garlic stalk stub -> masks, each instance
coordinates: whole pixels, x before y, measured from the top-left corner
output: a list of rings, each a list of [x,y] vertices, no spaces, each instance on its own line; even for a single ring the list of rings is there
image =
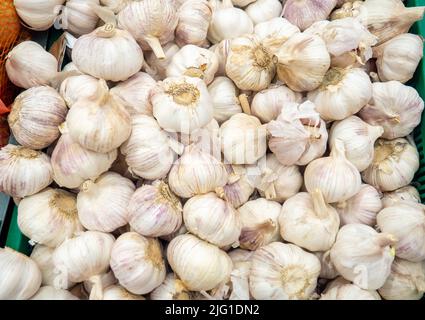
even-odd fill
[[[181,280],[177,278],[177,276],[173,273],[169,273],[164,281],[161,285],[151,292],[150,296],[151,300],[190,300],[190,293]]]
[[[239,90],[235,85],[229,78],[225,77],[216,77],[208,87],[209,94],[212,100],[214,110],[213,115],[214,119],[220,123],[224,122],[235,114],[243,112],[238,99],[238,94]]]
[[[338,278],[331,282],[321,296],[319,300],[381,300],[381,298],[377,292],[373,290],[366,290],[362,289],[356,285],[351,283],[343,278]]]
[[[38,1],[30,0],[14,0],[13,3],[19,16],[23,21],[26,25],[32,29],[40,31],[49,29],[53,24],[59,13],[62,6],[66,0],[36,0]]]
[[[401,201],[410,201],[414,202],[419,203],[421,202],[421,198],[419,193],[417,189],[415,187],[411,186],[406,186],[391,192],[387,192],[383,194],[382,202],[384,207],[388,207],[396,204],[400,202]]]
[[[282,5],[280,1],[276,0],[258,0],[245,7],[245,11],[254,23],[255,24],[268,21],[274,18],[279,17],[282,11]]]
[[[59,289],[52,286],[42,286],[37,292],[36,294],[32,296],[30,300],[80,300],[75,296],[68,291],[63,289]]]
[[[88,280],[86,280],[82,283],[85,291],[90,293],[92,290],[94,285],[96,284],[102,287],[102,288],[106,288],[112,285],[114,285],[118,283],[118,281],[115,277],[112,270],[108,270],[108,271],[100,275],[96,283],[92,281]]]
[[[77,76],[72,76],[65,79],[61,84],[60,89],[60,93],[69,108],[79,99],[86,99],[94,97],[97,93],[99,89],[99,81],[98,79],[88,75],[79,75]]]

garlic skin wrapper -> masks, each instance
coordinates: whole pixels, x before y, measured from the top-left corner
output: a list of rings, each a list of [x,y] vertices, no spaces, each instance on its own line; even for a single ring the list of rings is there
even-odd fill
[[[258,249],[254,254],[251,261],[251,270],[249,276],[249,280],[250,292],[256,300],[263,300],[267,299],[278,300],[305,300],[309,298],[314,291],[320,271],[321,266],[318,258],[314,255],[303,250],[295,245],[278,242],[274,242]]]
[[[32,296],[30,300],[81,300],[75,296],[68,291],[63,289],[59,289],[52,286],[42,286],[37,292],[36,294]]]
[[[151,292],[150,296],[151,300],[190,300],[190,293],[184,285],[182,281],[178,279],[174,273],[169,273],[166,277],[164,281],[161,285]]]
[[[376,225],[376,216],[383,207],[380,194],[374,187],[367,184],[362,184],[358,193],[345,201],[336,203],[334,206],[340,216],[341,224],[343,225],[353,223],[358,223],[368,225],[372,227]]]
[[[277,59],[269,49],[253,36],[247,36],[243,37],[231,39],[229,53],[226,62],[225,70],[228,77],[233,80],[239,89],[244,90],[260,91],[268,87],[275,75]]]
[[[129,179],[125,178],[118,174],[113,172],[108,172],[103,174],[95,181],[88,180],[82,184],[77,197],[77,202],[78,216],[83,226],[88,230],[94,231],[111,232],[127,224],[128,222],[128,213],[127,208],[131,197],[135,190],[134,184]]]
[[[425,262],[412,262],[396,258],[393,263],[391,268],[391,272],[385,283],[378,291],[383,298],[387,300],[419,300],[423,297],[425,290]]]
[[[147,64],[144,64],[145,71],[150,75],[156,80],[162,80],[166,78],[166,69],[171,61],[172,57],[180,50],[179,46],[173,42],[168,42],[163,48],[165,58],[160,58],[162,59],[157,58],[153,52],[148,52],[146,55],[146,60]]]
[[[215,53],[207,49],[201,48],[191,44],[189,44],[182,47],[172,58],[166,70],[167,77],[176,77],[185,76],[199,78],[203,80],[207,85],[213,81],[215,73],[217,72],[219,63],[218,58]]]
[[[180,201],[170,190],[167,184],[163,181],[157,180],[151,185],[144,185],[138,189],[132,196],[128,208],[128,217],[131,228],[143,236],[156,237],[164,236],[172,234],[178,230],[182,224],[182,205]]]
[[[258,119],[259,118],[242,113],[234,115],[228,120],[221,125],[220,130],[221,146],[225,159],[232,164],[254,164],[259,159],[265,155],[267,150],[267,131],[264,125],[263,127]]]
[[[41,273],[37,265],[33,260],[22,254],[10,248],[6,247],[7,248],[0,248],[0,268],[2,271],[0,274],[0,300],[26,300],[35,294],[40,287],[42,278]]]
[[[71,108],[73,104],[77,102],[77,100],[82,99],[86,99],[94,97],[97,93],[99,89],[99,81],[98,79],[88,75],[78,75],[66,78],[61,84],[59,92],[65,101],[67,106]]]
[[[307,191],[311,193],[315,192],[317,189],[321,190],[326,202],[329,203],[344,201],[352,197],[360,190],[361,182],[361,177],[359,172],[355,166],[345,158],[345,149],[342,141],[337,139],[336,139],[330,155],[331,156],[317,159],[308,164],[304,174],[304,180]]]
[[[114,150],[108,153],[99,153],[85,149],[71,139],[66,124],[60,126],[60,130],[62,134],[57,143],[53,151],[51,160],[53,172],[53,179],[59,186],[69,188],[77,188],[85,181],[89,179],[93,180],[100,176],[104,172],[108,171],[117,156],[117,150]]]
[[[57,17],[62,6],[66,0],[36,0],[38,1],[30,0],[14,0],[13,3],[19,16],[27,26],[31,29],[41,31],[49,29],[54,23]]]
[[[280,162],[285,165],[305,165],[324,154],[326,150],[328,135],[325,122],[321,119],[319,114],[315,110],[315,105],[309,101],[300,104],[286,103],[277,119],[272,121],[267,124],[267,129],[270,136],[268,145],[270,149]]]
[[[221,199],[214,193],[208,193],[204,195],[198,195],[191,198],[186,202],[183,208],[183,217],[185,225],[189,232],[197,236],[201,239],[209,242],[219,247],[224,247],[230,245],[237,244],[241,231],[241,223],[238,212],[227,202]]]
[[[117,17],[119,27],[129,31],[134,38],[141,46],[143,50],[153,50],[154,54],[159,58],[164,58],[164,53],[161,46],[174,39],[174,32],[179,18],[173,1],[165,0],[146,0],[142,1],[132,1],[120,11]]]
[[[118,285],[111,285],[103,290],[103,300],[147,300],[142,296],[133,294],[128,291],[124,288]]]
[[[381,287],[385,282],[391,271],[391,265],[394,259],[394,253],[390,246],[394,245],[397,241],[396,237],[387,233],[378,233],[371,227],[361,224],[349,224],[342,227],[338,233],[336,241],[330,252],[331,260],[338,272],[347,280],[351,281],[356,285],[365,290],[375,290]]]
[[[34,242],[49,246],[53,248],[58,246],[67,239],[84,230],[78,218],[75,194],[59,189],[48,188],[39,193],[22,199],[18,207],[18,225],[23,234],[29,238]]]
[[[81,0],[68,0],[65,5],[62,11],[61,16],[63,25],[62,26],[63,29],[66,30],[76,36],[87,34],[95,30],[99,20],[99,17],[96,12],[91,5],[99,5],[99,0],[91,0],[87,1]]]
[[[125,7],[130,0],[100,0],[100,4],[110,9],[115,13],[117,14],[118,13]]]
[[[233,269],[230,276],[231,288],[231,292],[228,300],[250,300],[251,296],[249,290],[249,276],[251,265],[252,256],[254,255],[255,251],[249,251],[240,249],[236,249],[229,252],[229,256],[232,260],[233,264]]]
[[[373,290],[366,290],[362,289],[356,285],[349,282],[342,278],[338,278],[331,282],[321,296],[319,300],[381,300],[381,298],[377,292]]]
[[[243,249],[252,250],[254,251],[263,246],[280,239],[279,232],[278,217],[282,207],[279,203],[261,198],[249,201],[242,205],[238,210],[240,219],[242,226],[241,233],[239,239],[240,247]]]
[[[158,83],[151,96],[151,102],[153,106],[153,114],[161,127],[165,130],[172,132],[179,132],[187,134],[208,124],[213,118],[213,105],[207,88],[203,80],[187,76],[181,76],[177,77],[171,77],[167,78],[163,81]],[[170,117],[171,113],[174,116]]]
[[[326,251],[330,249],[335,241],[339,229],[340,221],[338,214],[335,209],[326,203],[320,190],[316,190],[310,194],[302,192],[290,198],[283,204],[279,219],[280,233],[283,239],[287,241],[295,244],[310,251]],[[303,221],[302,225],[299,221]]]
[[[387,192],[383,194],[382,202],[384,207],[389,207],[394,205],[400,202],[401,201],[410,201],[414,202],[419,203],[421,202],[421,198],[419,193],[417,189],[415,187],[411,186],[406,186],[391,192]]]
[[[115,277],[112,270],[108,269],[109,271],[100,275],[99,276],[98,280],[95,282],[88,280],[87,280],[83,282],[83,286],[85,291],[90,293],[92,291],[94,284],[101,285],[102,288],[106,288],[112,285],[114,285],[118,283],[118,281]]]
[[[169,244],[167,250],[167,259],[172,269],[181,280],[187,289],[193,291],[206,291],[214,288],[221,283],[230,279],[230,274],[232,270],[232,262],[227,253],[223,251],[214,245],[208,243],[190,234],[185,234],[174,238]]]
[[[146,238],[134,232],[128,232],[120,236],[114,244],[111,254],[111,268],[122,286],[133,294],[145,294],[150,292],[157,287],[164,281],[166,274],[166,270],[159,241],[153,238]]]
[[[393,140],[378,139],[375,145],[375,155],[372,163],[366,170],[362,172],[362,177],[364,181],[381,191],[393,191],[409,184],[413,179],[415,173],[419,167],[419,157],[417,149],[409,143],[406,139],[400,138]]]
[[[259,23],[268,21],[274,18],[279,17],[282,11],[282,5],[280,1],[276,0],[258,0],[245,7],[245,11],[254,23],[255,25]]]
[[[388,139],[393,139],[406,136],[411,133],[416,126],[420,123],[422,114],[424,107],[424,102],[415,89],[396,81],[382,82],[377,82],[373,83],[373,96],[369,103],[359,112],[359,116],[365,121],[372,125],[381,125],[384,129],[383,138]]]
[[[50,157],[44,153],[19,146],[9,144],[0,149],[0,192],[3,192],[13,197],[22,198],[37,193],[49,185],[53,182],[52,175],[52,167]]]
[[[316,252],[314,253],[321,263],[321,269],[319,278],[328,279],[335,279],[339,275],[334,266],[330,258],[330,251],[325,251],[327,252]]]
[[[225,77],[216,77],[208,87],[209,94],[212,100],[213,108],[213,116],[215,120],[219,123],[225,122],[227,120],[232,116],[237,113],[241,113],[242,111],[238,97],[239,90],[235,85],[229,78]]]
[[[24,41],[13,48],[7,55],[5,66],[8,77],[12,83],[19,87],[26,89],[36,86],[44,85],[48,85],[50,80],[57,75],[58,67],[58,62],[54,56],[48,52],[41,46],[37,43],[32,41]]]
[[[219,62],[219,66],[217,71],[216,76],[226,76],[225,65],[226,67],[227,58],[229,53],[231,40],[229,39],[224,39],[218,43],[213,45],[209,48],[209,50],[214,52],[218,58]]]
[[[395,253],[397,257],[414,262],[419,262],[425,259],[425,206],[421,204],[408,201],[403,201],[390,207],[384,208],[377,216],[377,224],[382,232],[392,233],[398,240],[395,246]]]
[[[344,144],[346,157],[360,172],[366,169],[372,163],[374,156],[374,142],[383,134],[384,130],[381,126],[372,126],[365,122],[357,116],[351,116],[341,121],[334,122],[330,131],[329,138],[329,145],[331,150],[336,139],[341,140]]]
[[[108,86],[104,80],[99,80],[99,86],[96,96],[82,100],[78,100],[72,107],[68,113],[66,120],[69,133],[72,139],[83,147],[89,150],[102,153],[110,152],[119,147],[125,141],[129,138],[131,131],[131,120],[129,114],[123,105],[112,95],[109,92]]]
[[[80,71],[100,79],[116,81],[124,81],[141,70],[144,60],[143,53],[141,49],[128,31],[118,29],[112,24],[107,24],[98,28],[92,32],[82,36],[77,39],[72,50],[72,60]]]
[[[342,3],[342,6],[340,2],[337,5],[338,9],[336,9],[332,12],[330,16],[330,20],[342,19],[348,17],[352,17],[357,18],[360,22],[364,23],[363,22],[361,18],[366,12],[366,8],[363,6],[364,2],[362,1],[354,0],[356,1],[349,0],[345,1],[346,0],[341,0],[346,2]],[[342,2],[340,0],[337,1]]]
[[[278,58],[277,71],[278,78],[290,88],[295,91],[301,92],[314,90],[320,86],[330,65],[330,56],[327,50],[325,42],[318,36],[301,33],[296,33],[275,53]]]
[[[63,99],[53,88],[45,86],[41,86],[31,88],[18,95],[13,104],[11,112],[8,117],[8,122],[11,130],[18,143],[25,147],[33,149],[42,149],[48,146],[56,140],[60,134],[58,127],[65,119],[68,109]]]

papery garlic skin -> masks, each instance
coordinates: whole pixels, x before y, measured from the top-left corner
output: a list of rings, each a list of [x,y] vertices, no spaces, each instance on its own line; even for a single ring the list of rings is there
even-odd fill
[[[128,291],[124,288],[118,285],[113,285],[108,287],[103,290],[103,300],[147,300],[142,296],[133,294]]]
[[[173,273],[169,273],[166,277],[164,281],[161,285],[151,292],[150,296],[151,300],[190,300],[190,293],[181,280],[177,278],[177,276]]]
[[[62,26],[63,29],[68,31],[77,36],[87,34],[93,31],[96,27],[99,21],[99,17],[96,12],[91,5],[99,5],[99,0],[91,0],[87,1],[75,0],[68,0],[65,6],[62,11],[61,16],[63,25]]]
[[[381,298],[377,292],[373,290],[366,290],[362,289],[356,285],[349,282],[342,278],[338,278],[330,283],[323,294],[321,295],[320,300],[381,300]]]
[[[71,108],[72,106],[77,100],[82,99],[92,98],[97,94],[99,86],[99,81],[98,79],[88,75],[79,75],[77,76],[72,76],[65,79],[61,84],[59,92],[65,101],[68,107]]]
[[[216,76],[226,76],[225,66],[226,66],[228,54],[229,54],[231,40],[229,39],[225,39],[216,44],[212,45],[209,49],[209,50],[214,52],[219,60],[219,64]]]
[[[24,22],[26,25],[32,29],[40,31],[49,29],[53,25],[62,5],[67,0],[39,0],[35,1],[31,0],[14,0],[13,3],[19,16]]]
[[[12,83],[19,87],[27,89],[35,86],[48,85],[51,79],[56,76],[58,68],[58,62],[54,56],[46,51],[44,48],[37,43],[32,41],[24,41],[13,48],[8,54],[5,66],[8,77]]]
[[[325,252],[316,252],[314,253],[321,263],[321,269],[319,278],[328,279],[335,279],[339,275],[332,262],[330,258],[330,252],[329,250]]]
[[[237,244],[241,231],[241,222],[238,211],[237,211],[227,202],[221,199],[214,193],[208,193],[204,195],[198,195],[191,198],[186,202],[183,208],[183,216],[185,225],[189,232],[197,236],[201,239],[209,242],[219,247],[224,247],[230,245]]]
[[[237,6],[242,8],[245,7],[251,3],[255,2],[256,1],[258,0],[232,0],[233,5]]]
[[[162,181],[156,181],[151,185],[144,185],[135,191],[128,206],[128,217],[131,228],[135,231],[144,236],[157,237],[169,235],[177,231],[182,226],[182,205],[180,201],[170,190],[167,184]]]
[[[415,187],[411,186],[406,186],[391,192],[387,192],[383,194],[382,201],[384,207],[388,207],[396,204],[400,202],[401,201],[410,201],[414,202],[419,203],[421,202],[421,198],[419,193],[417,189]]]
[[[63,289],[59,289],[52,286],[42,286],[37,292],[36,294],[32,296],[30,300],[80,300],[75,296],[68,291]]]
[[[115,13],[119,13],[127,4],[130,0],[100,0],[100,4],[110,9]]]
[[[171,61],[172,58],[180,49],[178,45],[172,42],[168,42],[163,48],[164,53],[165,57],[161,59],[157,58],[153,52],[148,52],[146,56],[146,60],[147,64],[144,65],[145,71],[156,80],[162,80],[166,78],[166,70]]]
[[[52,183],[52,167],[50,157],[42,152],[10,144],[0,149],[0,192],[3,192],[13,197],[17,197],[22,198],[37,193]]]
[[[128,232],[120,236],[114,244],[111,254],[111,268],[122,286],[132,293],[137,294],[144,294],[150,292],[161,284],[165,278],[166,272],[164,261],[162,255],[160,243],[155,238],[146,238],[134,232]]]
[[[279,17],[282,11],[282,5],[280,1],[276,0],[258,0],[253,3],[249,5],[245,8],[245,11],[254,23],[255,25],[259,23],[268,21],[274,18]]]
[[[274,242],[258,249],[253,256],[249,280],[250,291],[253,297],[257,300],[271,299],[288,300],[304,300],[309,298],[315,289],[320,271],[320,262],[316,256],[303,250],[295,245],[278,242]]]
[[[251,265],[252,257],[256,251],[249,251],[240,249],[236,249],[229,252],[229,256],[232,260],[233,264],[233,269],[230,276],[231,288],[231,292],[228,300],[250,300],[251,296],[249,290],[249,277]]]
[[[233,82],[229,78],[225,77],[216,77],[208,87],[209,94],[212,100],[214,110],[213,115],[215,120],[220,123],[224,122],[228,119],[235,114],[243,112],[240,103],[237,97],[239,91]]]
[[[59,189],[48,188],[39,193],[22,199],[18,207],[18,225],[23,234],[29,238],[34,242],[46,245],[53,248],[58,246],[67,239],[71,238],[79,232],[83,231],[83,227],[78,218],[75,195],[69,192]]]
[[[95,282],[91,280],[86,280],[83,282],[83,286],[85,291],[90,293],[95,285],[99,285],[103,288],[106,288],[110,286],[114,285],[118,283],[118,281],[115,277],[112,270],[111,270],[99,275],[98,280]]]
[[[219,249],[219,248],[192,235],[187,234],[178,236],[171,241],[167,249],[167,259],[172,269],[178,276],[181,280],[186,288],[192,291],[210,290],[214,288],[219,284],[229,279],[232,268],[232,262],[227,253]]]
[[[396,237],[387,233],[378,233],[371,227],[361,224],[349,224],[342,227],[338,233],[336,241],[330,252],[332,262],[339,273],[347,280],[351,281],[362,289],[371,290],[375,290],[381,287],[385,282],[391,271],[391,265],[394,259],[394,255],[390,246],[395,244],[397,241]]]
[[[69,72],[73,71],[77,73],[79,73],[79,75],[81,75],[84,73],[81,73],[73,62],[70,62],[66,64],[62,69],[62,71]]]

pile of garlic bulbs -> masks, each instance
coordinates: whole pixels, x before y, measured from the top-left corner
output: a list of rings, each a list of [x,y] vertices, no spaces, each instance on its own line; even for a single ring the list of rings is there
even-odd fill
[[[169,299],[420,299],[425,291],[425,209],[412,182],[419,165],[419,155],[410,135],[420,122],[425,103],[414,88],[404,84],[411,79],[423,55],[423,39],[407,32],[413,23],[423,18],[424,8],[405,8],[401,0],[338,1],[334,0],[178,0],[109,1],[39,0],[36,7],[30,0],[14,0],[22,22],[33,29],[44,30],[60,20],[65,31],[77,39],[69,48],[71,63],[59,69],[57,59],[34,42],[26,41],[15,47],[7,57],[6,68],[11,81],[25,90],[15,100],[8,121],[19,145],[8,145],[0,150],[0,191],[12,196],[18,204],[18,227],[34,247],[30,258],[9,248],[0,249],[0,299],[121,299],[126,300]]]

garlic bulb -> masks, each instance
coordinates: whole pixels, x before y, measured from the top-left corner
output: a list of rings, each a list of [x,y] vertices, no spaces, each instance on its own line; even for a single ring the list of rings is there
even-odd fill
[[[111,268],[122,286],[133,294],[144,294],[150,292],[161,284],[165,278],[166,272],[164,261],[162,257],[162,252],[160,244],[155,238],[146,238],[134,232],[128,232],[120,236],[116,241],[113,247],[111,255]]]
[[[133,1],[131,0],[100,0],[100,4],[108,8],[114,12],[114,13],[118,13],[126,6],[129,1]]]
[[[421,204],[408,201],[403,201],[390,207],[384,208],[377,216],[377,224],[382,232],[392,233],[398,240],[395,246],[395,253],[397,257],[414,262],[419,262],[425,259],[425,206]]]
[[[159,238],[168,242],[172,241],[175,238],[180,235],[182,235],[188,233],[187,229],[183,223],[177,231],[171,234],[164,236],[163,236]]]
[[[134,75],[125,81],[120,83],[111,89],[110,92],[127,110],[130,115],[144,114],[145,115],[152,116],[152,105],[150,101],[150,95],[152,91],[156,87],[156,82],[151,76],[143,72],[139,72]]]
[[[318,36],[301,33],[297,33],[290,37],[285,43],[276,53],[278,59],[277,70],[277,74],[280,80],[285,83],[290,88],[295,91],[310,91],[319,87],[324,79],[325,75],[329,68],[330,64],[330,56],[327,50],[326,45],[322,39]]]
[[[28,299],[35,294],[40,287],[42,278],[41,273],[36,263],[26,256],[10,248],[6,247],[7,248],[0,248],[0,268],[2,271],[0,274],[0,300],[24,300]]]
[[[153,50],[154,54],[159,58],[164,58],[165,56],[161,46],[174,39],[174,32],[178,22],[178,16],[173,1],[165,0],[147,0],[145,1],[132,1],[120,11],[117,17],[119,27],[123,29],[128,30],[141,46],[145,50]]]
[[[232,262],[228,255],[217,247],[192,235],[188,234],[178,236],[171,241],[167,249],[167,259],[172,269],[182,281],[185,287],[189,290],[196,291],[209,290],[214,288],[219,284],[229,279],[232,268]]]
[[[34,149],[42,149],[48,146],[58,138],[60,134],[58,127],[65,119],[68,109],[63,99],[53,88],[45,86],[41,86],[31,88],[18,95],[13,104],[11,112],[8,117],[8,122],[11,130],[15,138],[22,146]]]
[[[374,156],[374,143],[383,133],[384,129],[380,126],[373,126],[366,123],[356,116],[351,116],[341,121],[334,122],[331,129],[329,137],[329,145],[331,150],[336,139],[341,140],[344,144],[346,157],[360,172],[364,170],[372,163]]]
[[[351,281],[356,285],[363,289],[370,290],[375,290],[381,287],[385,282],[391,271],[391,265],[394,259],[394,253],[390,246],[394,245],[398,241],[393,235],[386,233],[378,233],[371,227],[361,224],[349,224],[342,227],[338,233],[336,241],[330,252],[331,260],[338,272],[347,280]]]
[[[96,28],[99,18],[95,10],[91,5],[99,5],[99,0],[91,0],[87,1],[81,0],[68,0],[65,6],[62,11],[61,16],[63,25],[61,27],[76,36],[87,34],[91,32]]]
[[[268,21],[274,18],[279,17],[282,11],[282,5],[280,1],[276,0],[258,0],[253,3],[249,4],[245,9],[245,11],[254,23],[255,24]]]
[[[321,296],[320,300],[381,300],[381,298],[377,292],[373,290],[366,290],[362,289],[356,285],[349,282],[342,278],[338,278],[330,283],[323,294]]]
[[[335,241],[339,229],[340,221],[338,214],[335,209],[325,202],[321,191],[318,189],[310,194],[302,192],[290,198],[283,204],[281,212],[279,216],[280,233],[283,239],[287,241],[295,244],[310,251],[326,251],[330,249]],[[303,221],[302,225],[299,221]]]
[[[424,102],[415,89],[409,86],[404,85],[396,81],[390,81],[382,83],[378,82],[373,83],[373,96],[369,103],[360,111],[359,116],[365,121],[372,125],[381,125],[384,129],[383,138],[388,139],[393,139],[406,136],[411,133],[416,126],[420,123],[422,114],[424,107]]]
[[[151,102],[153,106],[153,114],[161,127],[165,130],[173,132],[181,132],[187,134],[208,124],[213,119],[213,106],[206,85],[202,79],[184,76],[178,77],[170,77],[159,83],[157,87],[153,91],[151,98]]]
[[[82,36],[77,39],[72,50],[72,60],[80,71],[95,77],[106,80],[119,81],[123,81],[140,71],[144,61],[143,52],[128,31],[118,29],[112,24],[108,23],[88,34]]]
[[[161,285],[151,292],[150,296],[151,300],[190,300],[190,293],[184,285],[182,281],[178,279],[174,273],[169,273],[164,281]]]
[[[325,75],[323,82],[317,90],[308,93],[308,99],[316,105],[316,109],[324,120],[341,120],[356,113],[369,102],[372,96],[372,84],[369,77],[366,72],[359,68],[353,68],[349,67],[344,69],[338,68],[331,68]]]
[[[0,192],[3,192],[13,197],[22,198],[37,193],[52,183],[52,166],[49,156],[39,151],[35,151],[27,148],[10,144],[0,149]]]
[[[316,252],[314,253],[321,263],[321,269],[319,278],[326,279],[334,279],[338,277],[338,273],[335,268],[330,258],[330,252],[329,250],[325,252]]]
[[[415,187],[411,186],[406,186],[393,191],[384,193],[382,200],[383,206],[385,207],[389,207],[394,205],[400,202],[401,201],[410,201],[414,202],[419,203],[421,202],[421,198],[419,193],[417,189]]]
[[[165,177],[169,171],[176,157],[176,152],[181,153],[180,148],[174,140],[168,136],[166,132],[161,129],[156,121],[152,117],[144,115],[134,115],[132,118],[132,131],[130,137],[120,148],[121,152],[125,157],[130,172],[143,178],[153,180]]]
[[[375,155],[372,163],[366,170],[362,172],[362,177],[364,181],[381,191],[393,191],[409,184],[413,179],[415,173],[419,167],[419,157],[417,149],[409,143],[406,139],[400,138],[393,140],[378,139],[375,145]]]
[[[159,59],[152,52],[148,52],[146,56],[146,60],[147,64],[145,63],[144,67],[146,72],[150,75],[156,80],[162,80],[166,78],[166,69],[171,61],[172,57],[180,50],[179,46],[172,42],[168,42],[163,48],[165,58]]]
[[[36,294],[32,296],[30,300],[80,300],[75,296],[68,291],[63,289],[59,289],[52,286],[43,286],[38,290]]]
[[[210,21],[212,17],[212,10],[207,0],[188,0],[183,3],[178,10],[177,14],[179,20],[175,32],[177,44],[181,46],[188,44],[198,45],[199,46],[203,44],[206,39]]]
[[[44,48],[37,43],[32,41],[24,41],[13,48],[7,55],[5,66],[8,77],[12,83],[19,87],[27,89],[35,86],[44,85],[48,85],[50,80],[57,75],[58,62],[54,56],[46,51]]]
[[[396,258],[393,263],[391,268],[391,272],[385,283],[378,291],[383,298],[387,300],[419,300],[423,297],[425,290],[425,262],[412,262]]]
[[[316,21],[325,20],[329,15],[336,5],[337,1],[338,0],[287,0],[284,5],[282,13],[282,16],[287,19],[292,23],[297,26],[303,31]]]
[[[131,122],[129,114],[122,104],[109,93],[108,86],[104,80],[99,80],[98,93],[93,97],[76,101],[68,113],[66,120],[69,133],[72,139],[83,147],[89,150],[102,153],[110,152],[118,147],[129,138],[131,131]]]
[[[173,77],[188,76],[202,79],[207,85],[214,80],[214,76],[218,69],[218,58],[215,53],[207,49],[201,48],[191,44],[189,44],[182,47],[172,58],[166,70],[167,77]]]
[[[110,286],[117,284],[118,282],[113,273],[111,269],[107,272],[99,275],[99,278],[96,284],[100,286],[104,289]],[[92,290],[95,283],[93,281],[87,280],[83,282],[83,286],[85,291],[90,293]]]
[[[367,12],[365,7],[363,6],[364,2],[363,1],[355,0],[356,1],[349,0],[345,1],[346,0],[338,0],[338,4],[337,5],[338,9],[334,10],[330,16],[330,20],[342,19],[347,17],[351,17],[358,18],[359,21],[363,22],[361,18]],[[344,3],[343,2],[341,6],[341,2],[344,1]]]
[[[81,73],[73,62],[69,62],[69,63],[65,65],[62,69],[62,71],[66,72],[70,72],[73,71],[77,73],[79,73],[79,75],[82,75],[82,73]]]
[[[93,98],[97,93],[99,89],[99,81],[98,79],[88,75],[78,75],[66,78],[61,84],[60,89],[60,93],[69,108],[80,99],[86,99]]]
[[[339,202],[334,205],[340,217],[341,223],[343,225],[353,223],[359,223],[371,226],[372,227],[376,225],[376,216],[383,206],[379,192],[373,187],[367,184],[362,184],[358,193],[345,201]]]
[[[113,285],[108,287],[103,290],[103,300],[147,300],[142,296],[133,294],[128,291],[124,288],[118,285]]]
[[[267,133],[265,128],[256,117],[242,113],[234,115],[228,120],[222,124],[220,128],[221,146],[225,159],[232,164],[254,164],[259,159],[264,156],[267,150]]]
[[[255,253],[255,251],[249,251],[240,249],[236,249],[229,252],[229,256],[232,260],[233,264],[233,269],[230,276],[231,290],[229,300],[250,300],[249,283],[249,276],[251,265],[252,257]]]
[[[325,122],[321,119],[319,114],[315,110],[315,105],[309,101],[300,104],[286,103],[277,119],[267,124],[267,129],[270,135],[269,144],[269,148],[281,163],[288,166],[295,164],[300,165],[304,165],[321,156],[325,153],[328,136]]]
[[[74,236],[83,230],[83,226],[80,224],[76,204],[76,198],[72,193],[59,189],[48,188],[39,193],[22,199],[18,207],[18,225],[23,234],[29,238],[34,242],[46,245],[53,248],[58,246],[65,240]]]
[[[40,31],[49,29],[54,23],[59,13],[62,6],[66,0],[36,0],[38,1],[30,0],[14,0],[13,3],[19,16],[23,21],[26,25],[32,29]]]
[[[413,77],[414,73],[417,68],[419,63],[423,56],[423,41],[421,37],[417,35],[406,33],[395,37],[379,46],[374,48],[373,53],[377,59],[376,63],[379,77],[382,81],[387,81],[396,80],[405,83]]]
[[[94,180],[109,169],[117,156],[117,151],[115,150],[108,153],[99,153],[85,149],[71,139],[66,124],[59,127],[62,134],[55,147],[52,154],[52,160],[53,178],[56,183],[60,186],[68,188],[77,188],[85,181],[89,179]]]
[[[171,192],[167,184],[163,181],[157,180],[151,185],[144,185],[135,191],[128,206],[128,213],[129,223],[132,229],[142,235],[152,237],[158,237],[172,234],[178,230],[182,224],[182,206],[179,199]]]
[[[257,300],[271,299],[276,300],[304,300],[309,298],[312,294],[316,286],[321,267],[320,262],[316,256],[303,250],[295,245],[278,242],[274,242],[260,248],[254,253],[249,278],[250,291],[253,297]]]
[[[241,231],[241,224],[238,212],[227,202],[221,199],[214,193],[208,193],[204,195],[198,195],[191,198],[186,202],[183,208],[183,216],[185,225],[188,231],[202,239],[207,241],[219,247],[224,247],[230,245],[237,244]]]
[[[277,59],[270,50],[253,36],[244,36],[246,37],[235,38],[230,43],[230,48],[225,67],[226,75],[235,82],[236,86],[242,90],[248,90],[259,91],[268,87],[275,75]]]
[[[232,0],[233,5],[235,5],[241,8],[245,7],[251,3],[255,2],[256,1],[258,0]]]
[[[317,189],[322,191],[325,201],[329,203],[344,201],[350,198],[360,191],[361,179],[360,174],[356,167],[345,158],[345,150],[343,142],[340,140],[336,139],[333,147],[330,156],[314,160],[306,168],[304,175],[306,190],[312,193]]]
[[[215,53],[217,57],[219,62],[219,66],[217,71],[216,76],[226,76],[226,72],[225,70],[227,59],[229,53],[231,40],[227,39],[224,39],[218,43],[211,46],[209,49]]]
[[[208,90],[212,101],[213,107],[213,115],[214,119],[220,123],[224,122],[235,114],[243,112],[242,111],[238,98],[238,94],[239,90],[235,85],[229,78],[225,77],[216,77],[208,87]]]

